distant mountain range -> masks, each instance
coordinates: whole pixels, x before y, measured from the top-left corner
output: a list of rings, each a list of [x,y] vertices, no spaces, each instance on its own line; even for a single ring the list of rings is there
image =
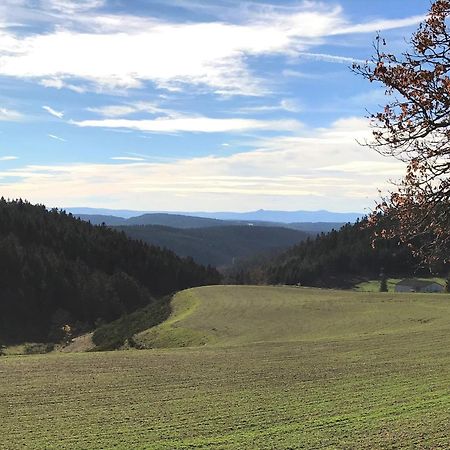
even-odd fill
[[[327,233],[333,229],[338,230],[348,221],[353,222],[360,216],[356,213],[334,213],[327,211],[310,212],[306,211],[259,211],[244,213],[192,213],[196,216],[185,213],[148,213],[140,214],[136,211],[124,210],[110,210],[83,208],[69,208],[67,211],[78,217],[95,225],[104,224],[111,227],[116,227],[125,232],[129,237],[172,250],[180,256],[189,256],[199,263],[219,267],[228,266],[240,259],[251,258],[257,255],[282,251],[310,237],[322,233]]]
[[[87,215],[94,216],[98,215],[128,219],[148,214],[167,214],[177,216],[186,216],[210,219],[240,221],[255,221],[285,223],[304,222],[330,222],[341,223],[354,222],[359,218],[363,217],[364,214],[352,212],[341,213],[324,210],[314,211],[280,211],[262,210],[247,212],[196,212],[144,211],[122,210],[81,207],[74,207],[72,208],[66,208],[66,211],[78,216],[83,216]]]
[[[126,218],[116,216],[93,214],[73,214],[83,220],[88,221],[95,225],[99,225],[104,224],[108,226],[143,226],[150,225],[163,226],[181,229],[208,228],[215,227],[238,226],[280,227],[308,232],[308,233],[315,234],[341,228],[345,224],[342,222],[296,222],[291,223],[260,221],[250,221],[224,220],[165,213],[148,213],[136,217]]]
[[[221,220],[175,214],[157,213],[148,213],[137,216],[128,218],[106,215],[74,214],[78,217],[84,220],[89,221],[93,224],[103,224],[110,226],[116,226],[120,225],[124,226],[145,225],[158,225],[184,229],[185,228],[198,228],[220,226],[226,224],[239,224],[236,222],[226,222]]]
[[[347,213],[332,212],[324,210],[314,211],[283,211],[263,210],[261,209],[257,211],[247,212],[226,212],[204,213],[202,212],[190,213],[190,215],[201,217],[209,217],[217,219],[226,220],[253,221],[261,221],[285,223],[302,222],[342,222],[340,223],[354,222],[364,214],[351,212]]]

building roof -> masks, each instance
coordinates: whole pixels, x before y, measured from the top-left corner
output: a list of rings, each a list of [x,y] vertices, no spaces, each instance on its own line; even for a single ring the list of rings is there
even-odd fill
[[[441,286],[440,284],[434,281],[427,280],[413,279],[404,279],[397,283],[397,286],[406,286],[416,288],[422,288],[433,284],[437,284]]]

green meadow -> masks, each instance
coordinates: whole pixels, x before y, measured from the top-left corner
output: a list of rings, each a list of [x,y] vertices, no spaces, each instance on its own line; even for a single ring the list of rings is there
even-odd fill
[[[153,450],[196,449],[437,449],[450,449],[450,294],[395,294],[282,287],[216,286],[192,289],[178,293],[172,301],[172,314],[166,322],[133,337],[143,350],[16,356],[0,357],[0,449],[149,449]]]
[[[380,292],[380,280],[371,280],[369,281],[361,282],[355,286],[354,290],[361,292]],[[402,280],[398,278],[387,278],[387,287],[389,292],[395,292],[395,287],[398,282]],[[445,287],[446,285],[446,279],[437,277],[433,277],[431,278],[419,278],[420,280],[433,281]]]

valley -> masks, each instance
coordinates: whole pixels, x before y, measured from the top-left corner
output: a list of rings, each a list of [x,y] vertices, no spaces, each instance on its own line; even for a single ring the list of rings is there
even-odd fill
[[[0,450],[449,450],[450,444],[450,0],[387,1],[311,0],[243,1],[2,0],[0,10]]]

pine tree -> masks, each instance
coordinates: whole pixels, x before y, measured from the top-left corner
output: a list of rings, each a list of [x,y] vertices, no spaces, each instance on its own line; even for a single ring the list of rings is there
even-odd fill
[[[379,291],[382,292],[388,292],[387,279],[384,267],[381,267],[380,274],[380,286]]]
[[[10,201],[0,198],[0,338],[7,343],[30,341],[38,342],[68,340],[71,334],[92,329],[98,320],[113,321],[125,313],[129,313],[152,302],[157,298],[192,286],[220,283],[220,274],[214,269],[198,265],[191,260],[181,258],[170,251],[128,239],[125,235],[107,227],[93,226],[59,210],[47,210],[43,205],[33,205],[22,200]]]
[[[388,292],[387,279],[385,275],[383,274],[381,278],[380,285],[380,292]]]

